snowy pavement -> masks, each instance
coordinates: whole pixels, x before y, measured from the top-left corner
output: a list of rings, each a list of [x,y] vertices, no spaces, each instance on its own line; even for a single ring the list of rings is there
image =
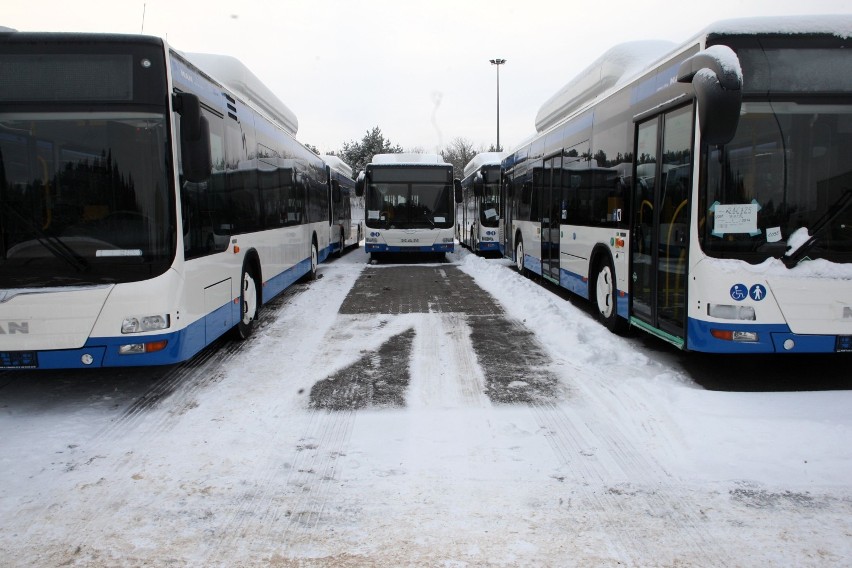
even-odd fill
[[[0,373],[0,558],[5,566],[845,566],[852,562],[852,391],[796,392],[721,392],[701,389],[671,353],[648,348],[645,341],[614,336],[569,302],[517,273],[503,260],[484,260],[463,252],[449,255],[450,264],[413,266],[452,294],[461,282],[489,293],[474,311],[438,298],[425,309],[360,309],[383,279],[401,266],[368,266],[362,249],[320,267],[321,279],[288,292],[265,311],[262,329],[246,344],[226,343],[177,368],[60,376]],[[847,358],[823,358],[820,373],[843,372]],[[785,372],[783,363],[766,370],[768,376]]]

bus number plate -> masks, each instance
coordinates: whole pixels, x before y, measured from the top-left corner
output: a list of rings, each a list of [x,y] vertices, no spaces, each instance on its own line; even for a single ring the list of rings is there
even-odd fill
[[[26,368],[38,368],[38,358],[36,352],[0,352],[0,369],[5,368],[13,368],[17,369]]]

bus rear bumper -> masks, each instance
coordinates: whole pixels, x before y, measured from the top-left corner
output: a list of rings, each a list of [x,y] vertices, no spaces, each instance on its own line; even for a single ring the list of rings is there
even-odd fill
[[[396,252],[403,253],[418,252],[427,253],[431,252],[436,253],[454,252],[454,243],[437,244],[426,246],[391,246],[384,244],[365,244],[365,245],[365,251],[368,253],[391,253]]]

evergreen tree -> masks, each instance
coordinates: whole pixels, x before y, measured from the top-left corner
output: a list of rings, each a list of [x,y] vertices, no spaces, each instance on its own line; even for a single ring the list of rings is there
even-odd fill
[[[343,148],[338,155],[344,162],[351,166],[355,175],[364,170],[366,165],[375,154],[388,153],[399,153],[403,152],[402,147],[397,144],[392,144],[390,140],[384,137],[380,129],[377,125],[372,130],[368,130],[361,141],[356,141],[344,142]]]

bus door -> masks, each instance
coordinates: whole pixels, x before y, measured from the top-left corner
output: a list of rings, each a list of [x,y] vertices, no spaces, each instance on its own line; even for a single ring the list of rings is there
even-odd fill
[[[555,283],[559,284],[560,268],[560,223],[562,207],[562,190],[561,186],[562,158],[561,154],[544,160],[541,184],[540,200],[541,228],[541,252],[542,276]]]
[[[686,321],[687,249],[689,230],[689,202],[692,172],[693,113],[691,105],[658,116],[637,125],[636,148],[637,164],[634,176],[633,235],[631,251],[632,275],[632,314],[634,323],[643,327],[650,327],[663,337],[678,345],[683,345]]]

